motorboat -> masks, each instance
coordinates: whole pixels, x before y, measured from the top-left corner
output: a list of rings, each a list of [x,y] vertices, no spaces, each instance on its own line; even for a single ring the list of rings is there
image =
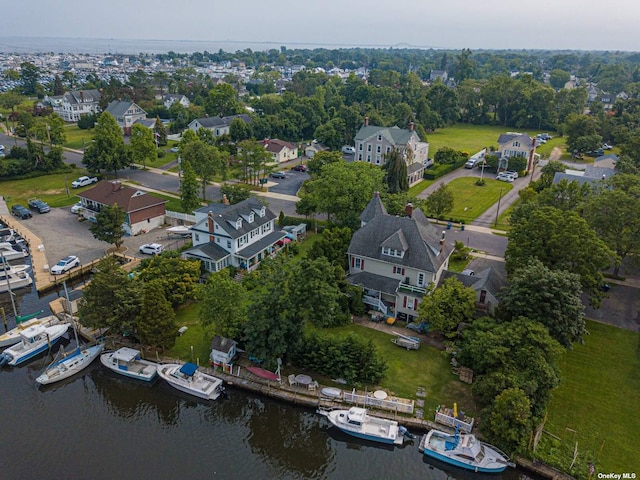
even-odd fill
[[[62,352],[61,356],[53,361],[45,370],[43,373],[36,378],[36,382],[43,385],[50,384],[70,377],[78,373],[90,365],[93,361],[104,349],[104,344],[99,343],[94,345],[82,347],[78,346],[70,352]]]
[[[50,326],[34,325],[20,332],[20,341],[16,344],[6,349],[0,356],[0,366],[7,365],[15,366],[26,361],[47,350],[67,332],[69,324],[64,323]]]
[[[29,254],[25,250],[21,249],[17,249],[14,245],[9,242],[0,242],[0,257],[4,257],[6,261],[10,261],[24,258]]]
[[[352,407],[347,410],[343,409],[319,409],[318,413],[326,417],[328,421],[342,431],[352,436],[376,442],[395,445],[402,445],[404,437],[399,428],[398,422],[387,419],[369,415],[367,409],[359,407]]]
[[[100,358],[102,364],[114,372],[128,377],[146,381],[151,381],[156,377],[159,364],[142,359],[139,351],[128,347],[124,347],[114,351],[103,353]]]
[[[14,266],[4,263],[0,263],[0,293],[7,292],[30,286],[32,285],[33,281],[32,277],[28,274],[29,265],[22,265]]]
[[[16,344],[20,341],[20,333],[30,327],[36,325],[48,326],[59,323],[59,319],[53,315],[48,316],[33,318],[24,321],[18,324],[12,329],[1,335],[0,336],[0,348],[2,348]]]
[[[210,399],[215,400],[224,392],[223,381],[215,377],[199,371],[197,365],[192,363],[186,363],[184,364],[163,364],[158,367],[158,375],[169,383],[173,387],[185,393],[196,396],[203,399]]]
[[[455,466],[476,472],[497,473],[504,471],[507,466],[514,466],[506,455],[496,447],[480,441],[472,434],[460,434],[457,427],[455,433],[453,434],[434,429],[428,432],[421,440],[419,450],[425,455]]]

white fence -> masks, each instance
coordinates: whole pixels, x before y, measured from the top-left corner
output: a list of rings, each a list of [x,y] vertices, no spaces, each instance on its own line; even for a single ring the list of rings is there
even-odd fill
[[[351,392],[343,391],[342,398],[343,402],[352,403],[358,406],[370,407],[369,406],[400,413],[413,414],[414,412],[414,400],[401,399],[393,397],[385,399],[380,399],[373,397],[373,391],[364,395],[356,394],[355,391]]]
[[[196,220],[195,216],[188,214],[179,212],[169,211],[167,210],[165,213],[165,219],[172,219],[166,223],[174,224],[173,220],[178,220],[188,224],[195,224]]]

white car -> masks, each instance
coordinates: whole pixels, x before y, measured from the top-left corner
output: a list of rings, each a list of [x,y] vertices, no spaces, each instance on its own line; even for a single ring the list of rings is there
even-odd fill
[[[75,267],[79,266],[80,262],[77,256],[72,255],[62,259],[55,265],[51,268],[50,272],[55,275],[63,274]]]
[[[72,214],[78,214],[83,209],[82,202],[78,202],[72,206],[70,210]]]
[[[520,176],[519,175],[516,171],[505,171],[507,172],[502,172],[510,175],[515,179],[516,179]]]
[[[160,244],[154,243],[150,243],[152,244],[144,244],[140,246],[139,251],[139,252],[143,254],[154,255],[159,255],[164,249],[164,247]]]
[[[351,155],[355,154],[355,148],[352,146],[345,146],[347,145],[343,146],[341,150],[343,154],[347,154]]]
[[[78,188],[90,185],[98,182],[98,178],[96,177],[82,176],[75,180],[71,184],[73,188]]]
[[[513,176],[506,172],[501,172],[496,176],[496,180],[509,182],[513,182],[515,180]]]

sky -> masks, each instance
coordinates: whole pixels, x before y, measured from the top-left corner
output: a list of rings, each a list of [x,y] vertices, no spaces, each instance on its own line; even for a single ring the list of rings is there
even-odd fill
[[[640,51],[640,30],[637,25],[640,14],[640,0],[510,0],[403,0],[392,2],[385,0],[226,0],[62,0],[0,0],[0,37],[19,36],[203,41],[252,43],[261,42],[295,46],[358,46],[493,49],[598,50]]]

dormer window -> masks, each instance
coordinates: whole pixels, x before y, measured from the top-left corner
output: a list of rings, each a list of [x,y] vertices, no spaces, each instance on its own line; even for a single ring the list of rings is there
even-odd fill
[[[401,258],[404,256],[404,252],[402,251],[386,247],[382,247],[382,254],[385,255],[394,257]]]
[[[234,227],[238,230],[242,228],[242,219],[240,218],[238,218],[236,222],[236,227]]]
[[[255,216],[253,212],[251,212],[249,216],[249,223],[253,223],[254,222]]]

